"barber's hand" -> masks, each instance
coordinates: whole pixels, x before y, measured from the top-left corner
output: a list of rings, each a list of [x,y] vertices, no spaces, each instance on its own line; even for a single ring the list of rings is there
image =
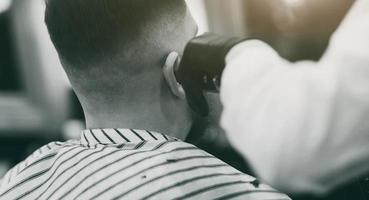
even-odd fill
[[[225,67],[225,58],[231,48],[242,41],[244,39],[236,38],[229,38],[210,33],[208,33],[191,40],[186,46],[179,69],[176,73],[177,79],[181,83],[185,90],[190,107],[196,112],[202,116],[208,115],[209,110],[208,105],[204,97],[203,92],[206,91],[218,92],[219,90],[222,73]]]

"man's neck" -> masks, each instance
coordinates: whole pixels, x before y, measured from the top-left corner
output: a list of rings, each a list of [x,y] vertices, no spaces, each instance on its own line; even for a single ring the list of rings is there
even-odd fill
[[[148,108],[139,108],[135,109],[131,108],[129,110],[125,109],[123,110],[117,109],[112,112],[105,111],[97,112],[92,113],[94,114],[85,113],[86,117],[86,124],[87,128],[91,129],[98,128],[121,128],[134,129],[154,131],[169,135],[183,140],[185,139],[191,127],[191,123],[186,116],[179,116],[181,115],[171,116],[166,115],[159,109],[161,108],[156,106],[152,106]]]

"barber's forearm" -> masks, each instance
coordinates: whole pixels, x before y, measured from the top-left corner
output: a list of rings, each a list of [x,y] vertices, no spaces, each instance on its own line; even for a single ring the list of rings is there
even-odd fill
[[[294,95],[295,88],[284,88],[290,86],[294,87],[297,84],[285,84],[289,82],[293,83],[294,79],[286,80],[290,71],[289,66],[285,65],[286,61],[279,57],[277,53],[266,44],[260,41],[255,40],[245,42],[234,47],[227,56],[227,65],[224,71],[222,82],[221,95],[224,108],[222,123],[223,127],[226,131],[231,142],[248,161],[260,177],[273,186],[285,189],[287,184],[292,181],[292,177],[286,175],[286,169],[295,165],[292,161],[300,162],[292,155],[285,155],[284,159],[281,155],[286,153],[281,148],[285,145],[289,149],[299,147],[295,145],[288,147],[286,143],[289,139],[285,132],[295,133],[300,121],[292,112],[299,112],[300,102],[298,98],[289,98],[288,96]],[[292,160],[288,162],[284,162],[285,159]],[[292,123],[289,128],[288,123]],[[293,149],[299,152],[299,149]]]
[[[292,64],[279,57],[272,49],[262,42],[254,41],[245,42],[234,47],[227,57],[227,66],[223,73],[221,94],[224,107],[222,123],[232,143],[250,162],[260,176],[273,186],[288,192],[300,192],[323,193],[363,175],[369,171],[368,161],[369,157],[369,126],[367,122],[369,118],[369,53],[368,49],[369,41],[367,36],[369,32],[368,19],[369,2],[365,0],[358,0],[344,22],[333,36],[327,51],[319,63],[303,62]]]
[[[324,193],[337,186],[343,184],[368,171],[369,148],[368,125],[369,101],[368,97],[369,71],[364,69],[369,63],[369,58],[362,58],[360,63],[353,57],[347,57],[350,53],[324,60],[319,63],[310,62],[290,63],[279,57],[275,51],[260,41],[249,41],[235,47],[228,56],[227,62],[222,81],[221,95],[224,108],[222,124],[232,143],[252,165],[261,178],[273,186],[288,192],[297,192]]]

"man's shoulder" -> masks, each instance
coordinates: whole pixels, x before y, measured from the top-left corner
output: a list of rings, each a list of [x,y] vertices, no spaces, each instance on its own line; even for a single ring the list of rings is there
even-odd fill
[[[144,142],[133,145],[126,144],[85,146],[78,141],[56,142],[50,143],[37,150],[24,161],[13,168],[4,178],[0,190],[0,199],[18,199],[18,197],[44,197],[48,199],[63,197],[69,198],[80,197],[86,199],[94,199],[94,197],[102,197],[123,196],[127,199],[139,199],[138,197],[148,197],[153,196],[164,199],[177,196],[199,197],[204,194],[208,197],[216,195],[221,191],[225,191],[230,195],[236,194],[241,191],[242,195],[257,191],[262,190],[275,191],[263,185],[259,188],[254,188],[250,183],[254,181],[253,177],[243,174],[212,155],[191,144],[177,140],[158,142]],[[178,194],[178,190],[183,191]]]
[[[17,181],[21,176],[25,176],[32,173],[31,171],[35,170],[42,165],[48,164],[51,165],[51,162],[57,155],[62,149],[78,145],[77,144],[76,141],[69,140],[71,141],[62,142],[54,141],[56,142],[51,142],[39,148],[29,155],[27,158],[16,165],[6,173],[4,177],[2,177],[0,185],[0,194],[3,189]]]

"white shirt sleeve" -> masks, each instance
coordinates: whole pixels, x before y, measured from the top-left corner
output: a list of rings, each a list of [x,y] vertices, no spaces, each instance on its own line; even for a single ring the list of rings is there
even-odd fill
[[[251,164],[259,176],[276,188],[289,192],[304,192],[323,193],[369,171],[369,0],[357,0],[350,12],[334,35],[326,52],[319,62],[308,61],[292,63],[280,57],[273,49],[263,42],[255,40],[244,42],[234,47],[227,57],[227,65],[222,80],[221,96],[224,107],[222,119],[222,124],[232,144]]]

